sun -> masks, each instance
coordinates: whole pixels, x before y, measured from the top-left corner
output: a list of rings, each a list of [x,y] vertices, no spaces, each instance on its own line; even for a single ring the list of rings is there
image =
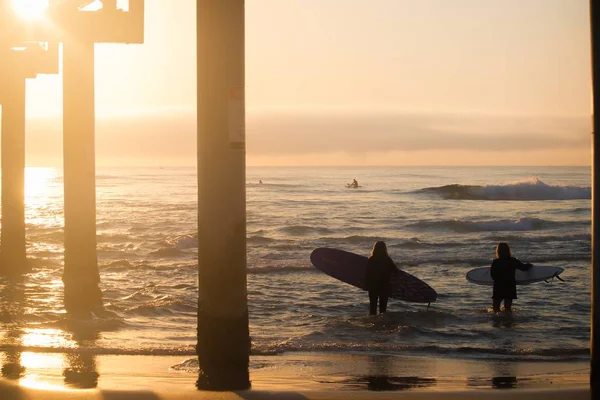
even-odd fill
[[[49,0],[11,0],[13,8],[18,16],[27,19],[38,19],[42,18],[45,11],[49,4]]]

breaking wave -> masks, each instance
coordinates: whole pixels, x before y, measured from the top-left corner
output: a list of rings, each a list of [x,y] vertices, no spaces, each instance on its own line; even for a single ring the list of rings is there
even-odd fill
[[[591,199],[591,187],[587,187],[564,185],[554,185],[546,184],[536,177],[504,185],[467,185],[455,184],[433,187],[429,187],[417,190],[416,193],[436,195],[444,199],[463,200],[520,200],[524,201],[541,200],[568,200]]]
[[[476,232],[511,231],[530,231],[547,229],[566,224],[570,224],[570,222],[558,222],[545,220],[537,218],[520,218],[516,220],[499,220],[477,221],[452,220],[432,221],[422,221],[407,225],[408,228],[412,228],[428,230],[448,230],[461,233]]]

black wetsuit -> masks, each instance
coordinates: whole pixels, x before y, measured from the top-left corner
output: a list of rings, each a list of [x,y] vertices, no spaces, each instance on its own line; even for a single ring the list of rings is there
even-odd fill
[[[495,258],[491,266],[491,276],[494,281],[492,299],[517,299],[516,284],[515,275],[516,269],[522,270],[526,270],[530,268],[532,264],[525,264],[513,257],[507,258]]]
[[[392,275],[397,269],[390,257],[386,256],[370,256],[367,263],[365,282],[369,292],[370,306],[370,314],[373,315],[377,313],[377,305],[379,299],[379,312],[382,313],[386,312],[387,305],[390,287],[390,280]]]

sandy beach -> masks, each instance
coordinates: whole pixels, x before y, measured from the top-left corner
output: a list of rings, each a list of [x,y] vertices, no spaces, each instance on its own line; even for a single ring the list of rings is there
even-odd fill
[[[559,391],[571,391],[581,394],[587,391],[589,379],[589,362],[513,362],[466,360],[379,355],[298,353],[290,355],[251,357],[250,371],[253,391],[277,391],[303,393],[338,393],[354,392],[354,396],[371,392],[405,392],[416,393],[447,392],[478,392],[509,388],[516,394],[524,390]],[[154,356],[104,355],[94,356],[77,354],[21,353],[21,364],[24,369],[20,379],[3,379],[3,385],[16,384],[29,390],[90,392],[84,389],[99,389],[103,391],[151,391],[156,393],[181,394],[197,393],[195,386],[197,364],[193,357],[177,356]]]

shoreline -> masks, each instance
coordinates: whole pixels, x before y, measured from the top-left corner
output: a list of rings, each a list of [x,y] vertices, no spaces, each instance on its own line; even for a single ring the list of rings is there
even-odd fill
[[[511,388],[521,390],[587,390],[589,386],[590,361],[531,361],[511,361],[463,360],[414,356],[393,356],[376,354],[310,353],[295,353],[273,356],[250,356],[250,375],[252,390],[261,391],[342,392],[365,393],[373,391],[380,392],[478,391]],[[6,379],[7,352],[2,354],[3,382],[16,384],[25,388],[58,391],[77,389],[123,390],[151,390],[158,393],[196,392],[197,364],[191,356],[100,355],[23,352],[16,359],[14,353],[10,354],[13,364],[17,359],[24,369],[20,379]]]

